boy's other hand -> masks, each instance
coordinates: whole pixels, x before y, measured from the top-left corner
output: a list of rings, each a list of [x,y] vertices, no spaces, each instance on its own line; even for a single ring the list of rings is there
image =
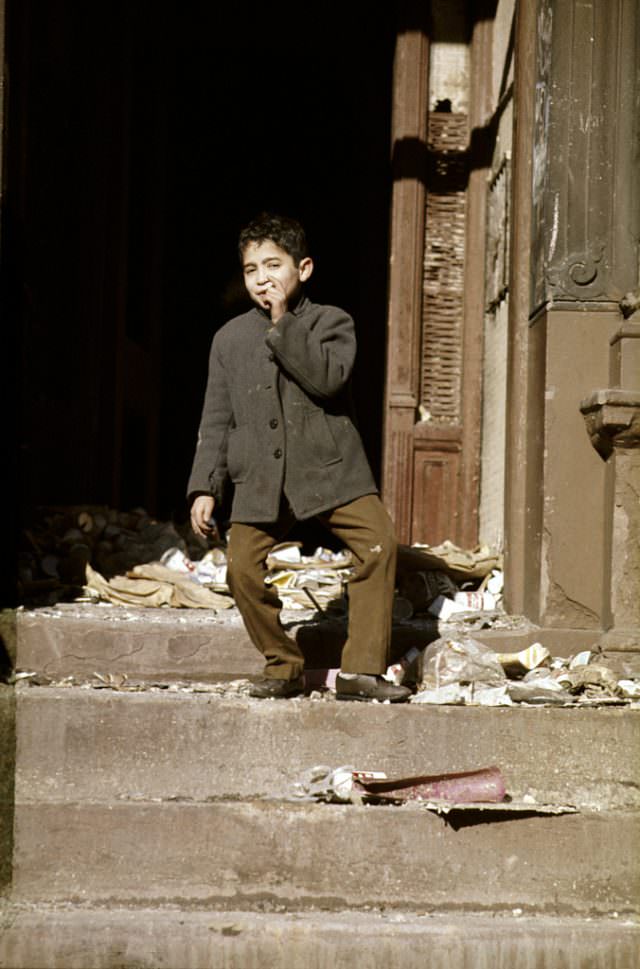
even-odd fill
[[[264,292],[264,298],[269,307],[272,323],[277,323],[282,316],[287,312],[288,304],[288,298],[282,282],[272,275],[267,275],[268,284]]]
[[[215,501],[212,496],[204,495],[199,495],[194,501],[191,507],[190,518],[193,531],[201,537],[206,538],[214,531],[214,526],[210,523],[215,505]]]

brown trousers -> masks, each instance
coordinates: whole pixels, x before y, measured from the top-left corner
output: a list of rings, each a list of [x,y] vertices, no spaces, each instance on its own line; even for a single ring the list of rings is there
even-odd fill
[[[356,573],[349,583],[349,621],[348,638],[343,649],[341,667],[346,672],[377,675],[385,672],[388,662],[396,563],[396,542],[392,521],[377,495],[367,495],[316,517],[351,550],[356,560]],[[265,677],[293,680],[303,672],[304,658],[296,642],[286,635],[279,618],[281,604],[276,591],[265,583],[267,554],[275,544],[283,540],[296,521],[285,502],[277,523],[261,525],[234,523],[230,531],[228,557],[228,579],[230,588],[252,641],[265,658]]]

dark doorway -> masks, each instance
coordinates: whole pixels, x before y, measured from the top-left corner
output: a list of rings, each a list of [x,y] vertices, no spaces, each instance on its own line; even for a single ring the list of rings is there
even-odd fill
[[[160,518],[180,511],[195,441],[211,335],[241,304],[235,247],[238,230],[254,213],[270,208],[298,216],[306,224],[316,262],[311,298],[344,306],[357,320],[360,351],[355,381],[356,399],[365,444],[377,473],[380,465],[388,246],[390,97],[395,25],[391,12],[364,16],[357,3],[285,12],[282,8],[258,18],[252,8],[222,13],[219,4],[134,3],[7,0],[7,58],[10,81],[6,112],[3,248],[6,306],[17,341],[13,351],[20,373],[19,486],[24,505],[106,503],[123,508],[142,505]]]
[[[236,251],[237,231],[263,208],[299,217],[306,226],[317,269],[308,289],[312,299],[344,306],[357,320],[360,350],[356,377],[356,401],[365,441],[374,466],[379,469],[385,337],[389,193],[389,123],[393,30],[389,18],[365,24],[347,4],[347,12],[336,19],[335,11],[315,9],[313,19],[266,17],[247,23],[243,15],[202,14],[199,19],[181,18],[175,41],[175,81],[171,102],[170,184],[176,188],[169,199],[168,282],[163,385],[181,390],[178,402],[185,435],[179,441],[162,435],[161,466],[176,462],[184,471],[190,464],[211,335],[220,324],[246,306]],[[170,491],[162,487],[162,504],[170,504],[183,481],[175,481]],[[164,397],[167,414],[174,412],[176,393]]]

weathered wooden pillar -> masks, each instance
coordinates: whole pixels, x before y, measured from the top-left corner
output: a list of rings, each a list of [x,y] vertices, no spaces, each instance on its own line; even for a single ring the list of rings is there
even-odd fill
[[[531,201],[533,119],[536,61],[536,4],[516,2],[514,70],[514,114],[510,235],[510,257],[507,381],[507,401],[505,473],[505,591],[509,612],[523,614],[527,577],[526,563],[533,523],[529,511],[528,490],[538,488],[538,480],[531,481],[527,473],[527,441],[540,423],[532,421],[528,411],[527,390],[530,380],[529,329],[530,295],[530,245],[532,228]]]
[[[425,30],[417,26],[398,32],[394,63],[392,122],[392,203],[387,352],[386,404],[383,461],[383,495],[401,541],[409,541],[411,530],[413,467],[413,432],[418,404],[424,232],[428,75],[429,45]]]
[[[537,7],[535,100],[533,121],[531,287],[527,356],[525,475],[513,469],[515,426],[512,430],[511,493],[527,497],[519,516],[512,501],[506,540],[521,543],[509,552],[519,591],[515,599],[532,619],[557,630],[598,631],[611,625],[611,476],[585,435],[580,403],[609,381],[609,343],[622,322],[625,293],[637,293],[640,225],[637,161],[638,116],[636,111],[639,13],[635,0],[612,0],[608,3],[577,0],[540,0]],[[517,420],[523,421],[521,403]]]

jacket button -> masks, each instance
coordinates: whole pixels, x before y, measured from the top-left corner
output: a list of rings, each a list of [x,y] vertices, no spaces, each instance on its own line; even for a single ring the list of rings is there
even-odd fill
[[[275,360],[275,356],[273,352],[270,352],[268,356],[268,360],[271,362],[273,362]]]
[[[282,457],[282,451],[280,448],[276,448],[273,453],[274,458],[279,459]]]
[[[279,421],[275,418],[272,418],[269,423],[269,425],[272,429],[276,429],[278,426]]]

